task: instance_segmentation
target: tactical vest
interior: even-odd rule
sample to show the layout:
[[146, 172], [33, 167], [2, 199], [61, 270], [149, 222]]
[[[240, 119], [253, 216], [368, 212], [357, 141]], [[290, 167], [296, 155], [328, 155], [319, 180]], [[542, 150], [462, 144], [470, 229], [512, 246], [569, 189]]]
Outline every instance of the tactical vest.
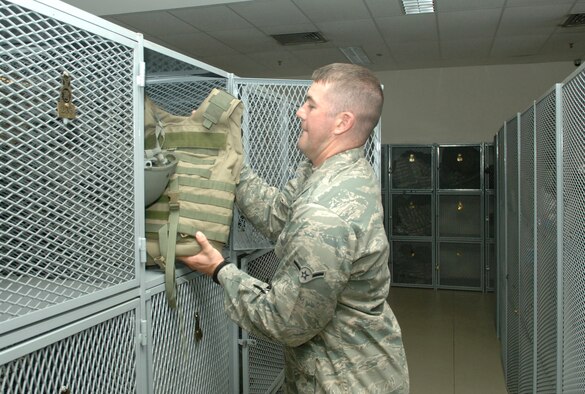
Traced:
[[241, 119], [243, 111], [243, 103], [224, 91], [213, 89], [201, 106], [188, 117], [176, 116], [163, 111], [147, 99], [145, 107], [145, 149], [154, 149], [159, 145], [165, 154], [169, 154], [178, 160], [174, 174], [170, 177], [168, 185], [160, 198], [146, 209], [146, 245], [148, 258], [147, 265], [157, 265], [165, 270], [165, 285], [168, 303], [171, 308], [176, 308], [175, 257], [195, 255], [201, 250], [193, 235], [198, 231], [202, 231], [217, 250], [221, 251], [229, 236], [232, 220], [235, 189], [243, 163], [243, 151], [241, 139]]

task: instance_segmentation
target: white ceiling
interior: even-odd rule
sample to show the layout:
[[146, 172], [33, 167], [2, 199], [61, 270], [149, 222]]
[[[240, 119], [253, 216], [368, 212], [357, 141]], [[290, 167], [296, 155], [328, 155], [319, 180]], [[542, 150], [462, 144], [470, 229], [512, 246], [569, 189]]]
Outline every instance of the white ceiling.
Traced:
[[[561, 26], [569, 14], [585, 13], [585, 0], [436, 0], [436, 14], [403, 15], [398, 0], [169, 0], [130, 0], [66, 0], [65, 2], [135, 31], [142, 32], [147, 39], [239, 76], [264, 77], [309, 76], [313, 69], [327, 63], [348, 61], [338, 48], [350, 46], [361, 46], [372, 61], [370, 69], [377, 71], [458, 66], [572, 61], [585, 56], [585, 27], [566, 28]], [[329, 42], [287, 46], [280, 45], [269, 35], [319, 31]]]

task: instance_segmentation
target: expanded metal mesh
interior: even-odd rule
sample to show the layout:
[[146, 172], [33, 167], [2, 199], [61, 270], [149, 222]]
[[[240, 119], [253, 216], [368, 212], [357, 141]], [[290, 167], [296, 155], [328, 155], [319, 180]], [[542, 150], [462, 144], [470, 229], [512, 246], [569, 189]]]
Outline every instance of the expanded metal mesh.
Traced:
[[439, 189], [481, 189], [481, 150], [480, 146], [443, 146], [439, 148], [439, 170], [438, 175]]
[[533, 391], [534, 334], [534, 207], [534, 108], [532, 107], [520, 115], [519, 144], [520, 148], [519, 167], [519, 206], [519, 285], [518, 300], [520, 331], [519, 379], [518, 388], [519, 392], [529, 392]]
[[440, 242], [438, 247], [439, 251], [438, 259], [439, 263], [439, 285], [443, 287], [461, 287], [477, 289], [481, 289], [482, 269], [481, 260], [482, 262], [482, 247], [481, 243]]
[[481, 195], [439, 195], [438, 201], [439, 211], [439, 216], [438, 235], [441, 237], [464, 237], [479, 238], [482, 233], [482, 224], [483, 226], [481, 203]]
[[[250, 338], [256, 340], [256, 345], [249, 347], [249, 375], [248, 379], [249, 393], [257, 393], [261, 394], [268, 393], [274, 388], [282, 374], [284, 367], [283, 345], [268, 341], [249, 333]], [[268, 252], [249, 261], [245, 257], [243, 261], [246, 263], [248, 274], [269, 284], [279, 264], [279, 260], [272, 250]]]
[[585, 271], [584, 267], [585, 245], [585, 168], [585, 120], [584, 116], [585, 100], [585, 72], [582, 71], [563, 86], [562, 94], [563, 110], [563, 208], [562, 212], [563, 224], [562, 256], [563, 260], [563, 383], [563, 392], [585, 392]]
[[[305, 157], [296, 145], [301, 131], [300, 121], [295, 114], [304, 101], [311, 81], [235, 79], [237, 96], [242, 100], [246, 109], [243, 118], [242, 128], [244, 147], [247, 162], [253, 170], [269, 184], [281, 189], [294, 175], [298, 165]], [[263, 236], [241, 215], [235, 217], [233, 250], [242, 250], [272, 248], [272, 243]], [[380, 177], [380, 166], [381, 144], [380, 128], [379, 124], [365, 146], [365, 153], [377, 176]]]
[[518, 163], [518, 127], [517, 118], [513, 118], [506, 123], [506, 183], [505, 187], [506, 193], [506, 231], [507, 297], [506, 320], [507, 324], [506, 377], [508, 390], [513, 393], [518, 392], [519, 365], [519, 338], [518, 301], [519, 268], [518, 257], [519, 229], [518, 220], [519, 216], [518, 207], [519, 202], [518, 193], [519, 168]]
[[[130, 280], [135, 278], [133, 111], [132, 105], [133, 73], [133, 49], [99, 36], [15, 5], [0, 0], [0, 105], [0, 173], [2, 177], [0, 188], [0, 242], [2, 246], [0, 278], [2, 290], [0, 301], [0, 322], [5, 321]], [[66, 123], [57, 117], [56, 108], [60, 98], [61, 80], [64, 71], [71, 77], [72, 102], [77, 108], [77, 118]]]
[[69, 393], [88, 393], [103, 394], [136, 392], [136, 318], [134, 310], [132, 310], [31, 353], [6, 364], [0, 365], [0, 392], [7, 394], [36, 393], [40, 394]]
[[537, 324], [537, 344], [536, 348], [537, 366], [536, 392], [556, 392], [557, 358], [557, 281], [558, 276], [557, 267], [557, 206], [556, 129], [556, 105], [555, 94], [551, 93], [537, 103], [535, 112], [536, 154], [536, 185], [535, 189], [536, 207], [536, 232], [537, 276], [536, 280], [537, 292], [535, 316]]
[[145, 95], [151, 99], [157, 106], [168, 112], [178, 116], [190, 116], [192, 112], [197, 109], [214, 88], [226, 90], [227, 79], [213, 78], [184, 79], [179, 77], [175, 78], [168, 78], [164, 80], [158, 80], [154, 77], [147, 77], [147, 84], [145, 88]]
[[391, 153], [389, 166], [391, 171], [391, 188], [396, 189], [424, 189], [431, 190], [433, 187], [433, 153], [431, 145], [426, 147], [391, 147]]
[[230, 335], [229, 331], [230, 323], [223, 309], [223, 290], [207, 277], [199, 275], [192, 279], [177, 286], [177, 309], [172, 310], [168, 307], [165, 292], [153, 295], [151, 304], [154, 392], [179, 394], [196, 392], [210, 394], [224, 394], [230, 392], [230, 368]]

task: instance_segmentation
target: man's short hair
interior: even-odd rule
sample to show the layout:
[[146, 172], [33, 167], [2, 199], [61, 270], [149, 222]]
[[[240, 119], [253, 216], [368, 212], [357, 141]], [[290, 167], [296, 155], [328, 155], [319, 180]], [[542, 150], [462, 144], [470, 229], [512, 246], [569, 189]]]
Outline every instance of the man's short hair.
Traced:
[[330, 85], [330, 92], [333, 95], [328, 97], [333, 105], [333, 110], [336, 114], [341, 112], [348, 111], [355, 114], [357, 121], [357, 129], [364, 137], [364, 143], [378, 122], [381, 115], [384, 97], [380, 81], [370, 70], [362, 66], [346, 63], [334, 63], [322, 67], [314, 71], [311, 78], [315, 82]]

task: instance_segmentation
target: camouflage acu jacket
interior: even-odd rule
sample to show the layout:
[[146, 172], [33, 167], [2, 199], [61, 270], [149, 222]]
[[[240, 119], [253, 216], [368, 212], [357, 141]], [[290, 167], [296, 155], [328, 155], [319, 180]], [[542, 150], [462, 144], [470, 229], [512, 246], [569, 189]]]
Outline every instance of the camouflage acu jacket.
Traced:
[[244, 170], [236, 195], [236, 202], [243, 213], [262, 233], [275, 240], [275, 254], [281, 261], [270, 285], [255, 279], [230, 265], [220, 271], [219, 280], [225, 290], [225, 306], [229, 317], [249, 332], [285, 344], [285, 384], [288, 393], [405, 393], [409, 391], [408, 369], [399, 325], [386, 300], [389, 291], [390, 277], [388, 266], [389, 247], [383, 226], [379, 187], [369, 163], [365, 160], [363, 149], [353, 149], [334, 156], [314, 170], [308, 161], [301, 164], [294, 179], [281, 191], [267, 185], [248, 169]]

